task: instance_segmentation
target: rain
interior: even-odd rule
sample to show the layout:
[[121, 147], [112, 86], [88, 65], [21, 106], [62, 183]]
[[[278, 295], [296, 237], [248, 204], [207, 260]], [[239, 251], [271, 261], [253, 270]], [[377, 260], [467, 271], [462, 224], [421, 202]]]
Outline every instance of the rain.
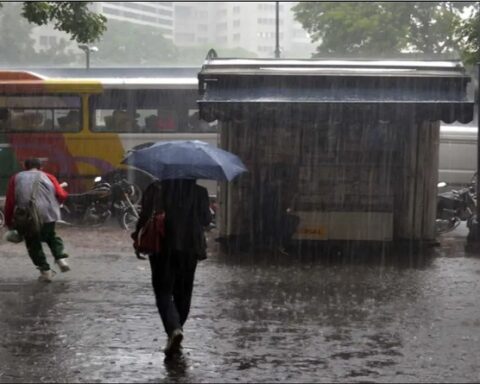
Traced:
[[[83, 6], [68, 2], [48, 3], [91, 23], [91, 37], [69, 30], [54, 15], [49, 23], [36, 21], [36, 6], [3, 2], [0, 13], [0, 121], [0, 327], [0, 383], [53, 382], [479, 382], [478, 368], [480, 313], [476, 292], [480, 289], [480, 267], [476, 196], [477, 185], [478, 71], [474, 37], [468, 33], [480, 16], [478, 3], [302, 2], [94, 2]], [[206, 243], [206, 257], [197, 257], [191, 307], [182, 329], [181, 348], [172, 356], [166, 352], [173, 336], [166, 334], [152, 272], [152, 256], [138, 251], [139, 231], [147, 188], [158, 180], [193, 179], [206, 190], [210, 223], [202, 228]], [[54, 259], [55, 247], [46, 239], [42, 247], [52, 272], [47, 281], [13, 218], [12, 198], [19, 202], [18, 174], [30, 158], [39, 158], [42, 170], [56, 179], [69, 196], [59, 200], [55, 231], [63, 243], [69, 271]], [[184, 226], [200, 225], [193, 219]]]

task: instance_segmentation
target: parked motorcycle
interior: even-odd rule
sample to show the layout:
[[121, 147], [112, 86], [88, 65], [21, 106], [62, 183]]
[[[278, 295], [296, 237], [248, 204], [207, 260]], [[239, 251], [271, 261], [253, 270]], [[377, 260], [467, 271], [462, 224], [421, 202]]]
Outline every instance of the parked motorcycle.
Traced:
[[[441, 234], [455, 230], [462, 221], [466, 221], [469, 228], [474, 214], [476, 213], [476, 198], [475, 187], [472, 182], [472, 185], [457, 190], [454, 189], [437, 194], [437, 205], [436, 228], [437, 234]], [[448, 185], [443, 182], [438, 183], [438, 188], [444, 188]]]
[[[137, 199], [138, 195], [138, 187], [130, 183], [126, 179], [122, 179], [112, 185], [113, 209], [113, 213], [118, 219], [121, 227], [126, 230], [133, 230], [139, 218], [140, 204]], [[135, 205], [132, 200], [135, 198], [137, 201]]]
[[214, 195], [210, 195], [209, 197], [210, 205], [209, 203], [209, 208], [212, 219], [209, 225], [206, 229], [209, 231], [214, 228], [216, 228], [216, 213], [218, 209], [218, 205], [217, 203], [216, 196]]
[[90, 191], [79, 194], [70, 194], [66, 200], [61, 206], [61, 210], [62, 220], [68, 224], [84, 226], [98, 226], [104, 224], [111, 216], [116, 216], [121, 227], [125, 229], [131, 229], [132, 222], [136, 223], [138, 216], [137, 208], [132, 203], [130, 198], [135, 192], [134, 188], [127, 180], [123, 179], [114, 180], [111, 184], [103, 181], [101, 177], [96, 177], [94, 181], [94, 186]]

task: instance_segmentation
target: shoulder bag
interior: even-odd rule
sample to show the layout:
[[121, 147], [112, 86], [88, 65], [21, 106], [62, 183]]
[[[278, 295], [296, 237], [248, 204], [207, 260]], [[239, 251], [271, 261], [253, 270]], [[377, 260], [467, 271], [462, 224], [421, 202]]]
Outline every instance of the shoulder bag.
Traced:
[[136, 252], [146, 254], [160, 253], [162, 249], [162, 245], [165, 235], [165, 212], [154, 212], [145, 224], [138, 232], [135, 237], [133, 246]]
[[41, 174], [39, 173], [33, 185], [32, 190], [31, 196], [29, 201], [25, 207], [21, 207], [17, 206], [14, 211], [13, 218], [13, 226], [18, 232], [20, 234], [24, 236], [36, 235], [40, 233], [42, 225], [42, 223], [38, 209], [35, 202], [36, 194], [40, 181]]

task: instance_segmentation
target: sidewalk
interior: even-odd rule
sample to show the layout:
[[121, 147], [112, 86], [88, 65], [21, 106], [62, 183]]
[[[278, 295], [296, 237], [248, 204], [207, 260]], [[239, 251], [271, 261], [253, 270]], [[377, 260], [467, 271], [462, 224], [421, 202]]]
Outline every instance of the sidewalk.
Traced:
[[421, 266], [325, 264], [320, 261], [256, 262], [241, 256], [227, 257], [218, 253], [212, 241], [209, 258], [199, 264], [190, 319], [185, 326], [184, 358], [165, 364], [162, 349], [166, 342], [151, 288], [148, 262], [136, 260], [127, 234], [117, 228], [86, 229], [81, 236], [70, 227], [59, 230], [65, 240], [73, 271], [57, 275], [53, 284], [40, 283], [22, 245], [0, 244], [0, 259], [3, 267], [0, 271], [0, 382], [318, 382], [373, 381], [426, 382], [479, 381], [478, 358], [480, 351], [480, 309], [478, 303], [480, 284], [480, 258], [464, 256], [461, 233], [443, 239], [436, 256]]

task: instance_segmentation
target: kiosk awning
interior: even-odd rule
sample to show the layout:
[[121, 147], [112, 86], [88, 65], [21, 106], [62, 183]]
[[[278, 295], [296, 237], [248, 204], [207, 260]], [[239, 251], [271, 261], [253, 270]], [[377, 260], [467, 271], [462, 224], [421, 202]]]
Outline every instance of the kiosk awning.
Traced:
[[439, 120], [449, 123], [456, 121], [467, 123], [473, 120], [474, 102], [467, 99], [467, 86], [471, 78], [465, 74], [463, 67], [457, 62], [372, 62], [358, 61], [338, 62], [339, 66], [333, 66], [331, 61], [272, 60], [272, 61], [259, 60], [256, 66], [254, 59], [248, 61], [219, 59], [211, 61], [204, 66], [199, 74], [200, 97], [199, 104], [201, 117], [209, 121], [224, 117], [234, 112], [236, 108], [291, 108], [295, 109], [336, 108], [377, 108], [384, 114], [390, 114], [397, 111], [414, 113], [423, 119], [432, 121]]

